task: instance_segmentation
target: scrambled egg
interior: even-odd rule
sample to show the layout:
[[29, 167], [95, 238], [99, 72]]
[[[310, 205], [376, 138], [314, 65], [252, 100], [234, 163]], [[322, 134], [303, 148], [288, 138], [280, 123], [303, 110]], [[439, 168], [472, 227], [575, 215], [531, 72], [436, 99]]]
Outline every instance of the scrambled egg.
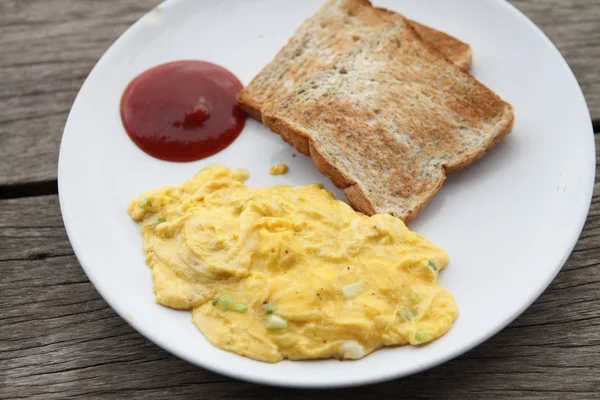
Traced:
[[457, 308], [450, 293], [436, 284], [438, 274], [448, 261], [447, 253], [408, 229], [401, 220], [388, 215], [366, 216], [357, 212], [317, 184], [300, 187], [276, 186], [259, 189], [246, 187], [247, 172], [217, 165], [203, 169], [192, 179], [176, 187], [167, 187], [147, 192], [131, 202], [128, 209], [130, 216], [141, 224], [147, 263], [152, 269], [156, 302], [168, 307], [192, 311], [192, 321], [213, 345], [257, 360], [276, 362], [284, 359], [309, 359], [322, 358], [357, 359], [383, 346], [426, 344], [446, 333], [457, 316]]
[[269, 173], [272, 175], [279, 175], [286, 174], [289, 170], [288, 166], [283, 163], [279, 163], [274, 165], [269, 168]]

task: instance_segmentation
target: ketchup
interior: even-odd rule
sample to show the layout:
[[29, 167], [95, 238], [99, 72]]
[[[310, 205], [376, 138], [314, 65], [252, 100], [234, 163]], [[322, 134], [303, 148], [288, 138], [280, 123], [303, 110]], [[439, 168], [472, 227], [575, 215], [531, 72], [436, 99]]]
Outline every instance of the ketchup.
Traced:
[[221, 67], [211, 63], [190, 60], [173, 62], [157, 66], [142, 73], [131, 82], [123, 93], [120, 110], [123, 124], [128, 135], [139, 148], [151, 156], [168, 161], [194, 161], [210, 156], [224, 149], [238, 137], [245, 124], [245, 115], [237, 105], [236, 96], [243, 86], [232, 73]]

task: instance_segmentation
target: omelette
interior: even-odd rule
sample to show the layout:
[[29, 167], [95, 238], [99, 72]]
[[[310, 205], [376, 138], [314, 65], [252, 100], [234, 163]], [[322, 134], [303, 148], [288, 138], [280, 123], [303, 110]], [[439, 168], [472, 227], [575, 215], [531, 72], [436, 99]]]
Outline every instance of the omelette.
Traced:
[[170, 186], [150, 191], [133, 200], [127, 209], [131, 218], [140, 224], [146, 261], [152, 270], [156, 303], [175, 309], [191, 310], [193, 322], [208, 341], [219, 348], [264, 362], [321, 358], [358, 359], [384, 346], [422, 345], [438, 338], [449, 330], [458, 313], [452, 294], [437, 284], [438, 273], [449, 263], [447, 253], [407, 228], [399, 218], [380, 214], [369, 217], [356, 211], [318, 184], [294, 187], [280, 185], [262, 188], [251, 188], [244, 185], [249, 175], [246, 171], [215, 165], [203, 169], [193, 178], [178, 186]]

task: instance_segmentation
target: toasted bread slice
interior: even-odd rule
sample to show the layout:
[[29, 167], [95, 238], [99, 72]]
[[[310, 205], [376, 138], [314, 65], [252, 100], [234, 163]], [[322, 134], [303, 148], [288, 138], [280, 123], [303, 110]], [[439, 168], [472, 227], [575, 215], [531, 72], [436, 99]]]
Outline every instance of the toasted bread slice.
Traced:
[[[253, 117], [261, 121], [261, 108], [268, 102], [288, 93], [298, 84], [314, 73], [329, 65], [336, 57], [346, 52], [361, 42], [383, 30], [390, 29], [403, 18], [398, 14], [387, 10], [373, 7], [368, 0], [329, 0], [318, 12], [303, 23], [288, 43], [264, 69], [253, 79], [249, 85], [238, 94], [238, 102], [241, 108]], [[447, 57], [462, 67], [468, 69], [471, 64], [471, 50], [468, 45], [450, 36], [415, 22], [411, 22], [422, 36], [433, 44]]]
[[287, 95], [267, 104], [263, 111], [263, 123], [305, 155], [310, 155], [320, 171], [331, 179], [336, 186], [342, 188], [353, 207], [367, 214], [388, 213], [408, 221], [418, 214], [444, 182], [446, 172], [465, 167], [480, 157], [511, 131], [514, 108], [466, 72], [450, 62], [428, 43], [424, 42], [407, 21], [402, 21], [394, 27], [375, 35], [339, 58], [332, 65], [313, 75]]
[[437, 50], [456, 65], [466, 70], [470, 69], [472, 65], [472, 51], [469, 45], [445, 33], [421, 24], [413, 20], [409, 20], [410, 24], [423, 40], [434, 46]]

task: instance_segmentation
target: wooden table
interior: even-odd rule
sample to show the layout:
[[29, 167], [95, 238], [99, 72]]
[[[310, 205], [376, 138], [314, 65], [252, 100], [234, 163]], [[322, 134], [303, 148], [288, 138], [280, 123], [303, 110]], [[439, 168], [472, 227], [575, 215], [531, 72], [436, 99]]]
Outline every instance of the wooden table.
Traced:
[[[232, 380], [212, 373], [175, 358], [141, 336], [115, 314], [100, 297], [81, 270], [65, 234], [57, 200], [56, 165], [59, 142], [67, 114], [80, 85], [103, 52], [134, 21], [160, 0], [0, 0], [0, 394], [0, 398], [64, 398], [72, 396], [105, 398], [267, 398], [298, 399], [310, 396], [315, 399], [357, 397], [431, 398], [460, 399], [485, 398], [576, 399], [600, 398], [600, 187], [596, 186], [590, 214], [577, 246], [561, 273], [532, 307], [507, 328], [487, 342], [455, 360], [409, 378], [357, 389], [313, 392], [272, 388]], [[600, 131], [600, 0], [521, 0], [512, 2], [539, 25], [556, 44], [576, 74], [588, 102], [595, 129]]]

